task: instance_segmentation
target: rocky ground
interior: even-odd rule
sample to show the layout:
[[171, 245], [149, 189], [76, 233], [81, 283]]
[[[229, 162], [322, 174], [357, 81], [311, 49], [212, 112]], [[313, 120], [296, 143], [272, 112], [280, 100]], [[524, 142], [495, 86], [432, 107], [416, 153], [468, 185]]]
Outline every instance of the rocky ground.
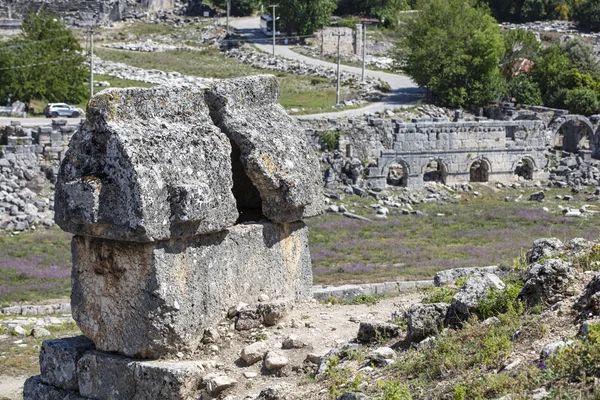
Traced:
[[[312, 302], [297, 305], [284, 317], [271, 326], [243, 327], [235, 316], [243, 304], [229, 311], [230, 316], [205, 332], [203, 344], [194, 358], [204, 373], [202, 399], [288, 400], [303, 399], [430, 399], [457, 398], [456, 393], [465, 393], [463, 398], [518, 399], [536, 399], [555, 398], [557, 393], [593, 398], [600, 357], [586, 346], [597, 339], [600, 286], [600, 274], [595, 272], [600, 264], [600, 244], [577, 238], [565, 243], [553, 238], [536, 240], [527, 255], [513, 270], [461, 269], [439, 272], [435, 279], [436, 287], [420, 292], [382, 299], [364, 296], [348, 301], [332, 299], [322, 303]], [[0, 344], [26, 348], [34, 339], [48, 334], [27, 328], [0, 336]], [[0, 396], [15, 398], [14, 385], [22, 378], [4, 375], [0, 380]], [[565, 380], [571, 373], [580, 378], [573, 381]], [[7, 359], [5, 346], [0, 361]], [[269, 302], [264, 295], [260, 300]]]

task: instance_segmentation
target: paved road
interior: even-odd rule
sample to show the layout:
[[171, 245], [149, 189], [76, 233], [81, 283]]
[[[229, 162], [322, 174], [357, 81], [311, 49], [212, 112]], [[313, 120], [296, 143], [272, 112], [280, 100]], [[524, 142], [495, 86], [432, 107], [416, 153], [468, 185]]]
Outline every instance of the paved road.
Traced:
[[[25, 127], [32, 126], [48, 125], [52, 123], [51, 119], [43, 117], [44, 118], [33, 117], [35, 118], [27, 118], [5, 117], [0, 117], [0, 126], [10, 125], [11, 121], [21, 121], [21, 125]], [[78, 125], [82, 119], [79, 118], [65, 118], [68, 125]]]
[[[405, 107], [413, 105], [420, 99], [424, 92], [409, 77], [380, 71], [366, 70], [365, 75], [369, 77], [379, 78], [389, 83], [391, 88], [391, 93], [380, 102], [373, 103], [363, 108], [328, 113], [307, 115], [297, 117], [305, 119], [327, 117], [336, 117], [357, 115], [390, 109]], [[235, 18], [230, 23], [246, 40], [250, 42], [260, 50], [271, 54], [273, 50], [272, 42], [259, 30], [259, 17]], [[331, 68], [337, 68], [336, 64], [302, 55], [292, 51], [288, 46], [282, 45], [275, 45], [275, 54], [285, 58], [302, 61], [308, 64], [324, 66]], [[342, 65], [341, 70], [359, 74], [363, 73], [361, 68]]]

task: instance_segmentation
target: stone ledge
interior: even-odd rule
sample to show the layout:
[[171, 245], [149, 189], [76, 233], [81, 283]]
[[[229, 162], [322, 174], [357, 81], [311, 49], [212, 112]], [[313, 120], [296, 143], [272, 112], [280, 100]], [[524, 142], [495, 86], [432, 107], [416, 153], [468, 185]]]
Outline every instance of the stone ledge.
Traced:
[[353, 285], [331, 286], [324, 287], [320, 286], [313, 286], [313, 298], [323, 301], [330, 297], [343, 300], [351, 300], [360, 295], [392, 295], [414, 291], [420, 289], [434, 286], [433, 280], [423, 280], [419, 281], [401, 281]]

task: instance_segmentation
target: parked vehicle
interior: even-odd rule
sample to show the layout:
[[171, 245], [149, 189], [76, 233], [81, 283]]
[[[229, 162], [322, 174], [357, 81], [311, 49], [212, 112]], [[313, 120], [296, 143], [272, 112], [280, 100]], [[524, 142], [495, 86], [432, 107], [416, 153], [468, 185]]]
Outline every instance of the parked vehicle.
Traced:
[[[273, 21], [272, 17], [266, 14], [260, 16], [260, 28], [263, 33], [267, 36], [272, 36], [273, 34]], [[277, 36], [281, 35], [279, 31], [278, 30], [275, 34]], [[278, 16], [276, 21], [280, 20]]]
[[44, 115], [48, 118], [55, 118], [60, 116], [65, 117], [71, 117], [76, 118], [81, 117], [84, 113], [82, 109], [62, 103], [49, 103], [44, 110]]

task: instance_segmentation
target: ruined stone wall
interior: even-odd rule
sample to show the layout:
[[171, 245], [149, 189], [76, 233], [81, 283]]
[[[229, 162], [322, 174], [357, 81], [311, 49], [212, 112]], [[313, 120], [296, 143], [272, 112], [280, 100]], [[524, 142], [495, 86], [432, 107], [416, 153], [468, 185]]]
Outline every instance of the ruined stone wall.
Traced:
[[[530, 109], [519, 112], [522, 118], [508, 121], [490, 120], [480, 117], [475, 121], [450, 122], [445, 118], [423, 118], [407, 123], [401, 120], [385, 120], [371, 116], [346, 121], [322, 120], [305, 122], [307, 137], [317, 149], [326, 150], [321, 136], [327, 131], [337, 131], [341, 133], [338, 148], [341, 154], [333, 158], [326, 156], [324, 180], [327, 187], [336, 187], [334, 176], [342, 174], [344, 170], [359, 171], [364, 166], [369, 186], [384, 186], [390, 183], [388, 179], [391, 168], [399, 170], [405, 175], [400, 185], [415, 188], [421, 187], [431, 174], [431, 168], [437, 168], [439, 180], [445, 183], [462, 183], [480, 179], [504, 182], [512, 182], [519, 178], [542, 180], [549, 176], [547, 151], [554, 148], [558, 136], [563, 136], [563, 151], [572, 153], [578, 151], [578, 145], [585, 142], [585, 137], [590, 142], [580, 149], [589, 157], [600, 159], [600, 117], [594, 116], [588, 118], [560, 113], [550, 115], [548, 110]], [[350, 179], [354, 185], [360, 182], [356, 171]], [[472, 176], [474, 168], [483, 171]], [[536, 113], [535, 118], [523, 113]]]
[[393, 164], [401, 164], [407, 167], [407, 187], [419, 187], [423, 185], [426, 169], [432, 160], [441, 165], [440, 169], [445, 176], [444, 181], [448, 184], [472, 181], [470, 171], [476, 162], [482, 164], [487, 172], [487, 180], [509, 182], [515, 180], [515, 170], [519, 162], [525, 159], [534, 168], [536, 180], [543, 178], [543, 169], [547, 166], [544, 154], [547, 144], [551, 141], [549, 132], [543, 123], [538, 121], [503, 122], [493, 121], [483, 122], [431, 123], [426, 122], [409, 124], [397, 123], [395, 128], [396, 138], [393, 149], [382, 152], [377, 169], [373, 169], [371, 179], [384, 181], [387, 177], [389, 166]]
[[353, 29], [345, 27], [324, 27], [320, 34], [320, 38], [323, 53], [330, 54], [337, 54], [338, 39], [338, 35], [344, 35], [340, 37], [340, 50], [341, 54], [348, 55], [356, 54], [355, 51], [355, 38]]
[[0, 2], [0, 18], [23, 19], [27, 14], [28, 10], [36, 11], [42, 9], [59, 15], [69, 24], [74, 25], [97, 24], [109, 21], [117, 21], [122, 19], [126, 11], [133, 10], [153, 12], [173, 8], [174, 4], [174, 0], [62, 0], [4, 0]]

